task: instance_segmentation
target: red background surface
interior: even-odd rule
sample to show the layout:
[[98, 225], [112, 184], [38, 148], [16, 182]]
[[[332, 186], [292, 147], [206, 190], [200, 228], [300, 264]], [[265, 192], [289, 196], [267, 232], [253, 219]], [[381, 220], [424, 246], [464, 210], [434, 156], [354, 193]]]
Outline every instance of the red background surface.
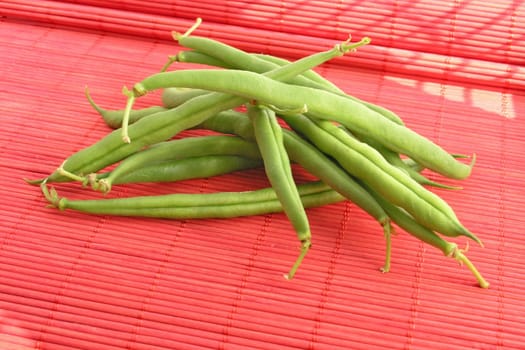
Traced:
[[[525, 6], [519, 1], [343, 1], [335, 3], [320, 1], [155, 1], [4, 1], [0, 5], [0, 35], [2, 82], [0, 98], [0, 349], [525, 349], [525, 301], [522, 267], [525, 263], [522, 229], [525, 222], [524, 164]], [[451, 204], [464, 224], [484, 241], [485, 248], [471, 246], [468, 255], [492, 285], [488, 290], [479, 289], [467, 269], [401, 231], [394, 239], [392, 272], [379, 274], [385, 244], [376, 223], [352, 203], [345, 202], [309, 210], [315, 245], [292, 282], [281, 278], [296, 257], [298, 245], [287, 219], [281, 214], [226, 220], [192, 220], [178, 221], [96, 216], [48, 209], [39, 189], [25, 184], [23, 179], [47, 175], [72, 153], [96, 141], [110, 131], [86, 102], [82, 91], [87, 84], [98, 103], [107, 108], [122, 108], [125, 102], [120, 89], [158, 70], [179, 47], [169, 39], [170, 30], [184, 31], [198, 15], [205, 21], [195, 34], [217, 38], [252, 52], [271, 53], [293, 59], [325, 48], [351, 34], [357, 39], [367, 34], [374, 42], [355, 54], [319, 67], [318, 71], [351, 94], [389, 108], [401, 115], [409, 126], [454, 153], [477, 153], [476, 168], [459, 193], [435, 190]], [[114, 187], [114, 196], [175, 192], [200, 192], [257, 188], [268, 185], [260, 170], [171, 185], [144, 184]], [[61, 193], [75, 198], [86, 191], [70, 183], [57, 186]], [[160, 103], [156, 93], [139, 100], [139, 106]]]

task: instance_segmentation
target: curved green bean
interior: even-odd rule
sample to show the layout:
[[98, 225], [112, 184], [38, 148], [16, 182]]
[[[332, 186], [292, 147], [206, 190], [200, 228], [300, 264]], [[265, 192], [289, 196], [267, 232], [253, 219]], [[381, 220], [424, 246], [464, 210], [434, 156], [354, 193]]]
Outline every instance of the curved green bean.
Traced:
[[186, 87], [208, 89], [237, 95], [265, 104], [274, 105], [281, 109], [293, 109], [307, 102], [308, 114], [317, 118], [337, 121], [349, 129], [370, 138], [399, 153], [407, 155], [430, 169], [449, 177], [460, 179], [467, 177], [471, 171], [471, 166], [457, 161], [441, 147], [410, 129], [393, 122], [363, 105], [350, 99], [321, 90], [282, 83], [266, 76], [246, 71], [224, 70], [185, 70], [154, 74], [135, 84], [133, 90], [134, 96], [140, 96], [157, 89], [172, 87]]
[[204, 136], [187, 137], [159, 143], [132, 155], [123, 160], [108, 176], [98, 181], [91, 182], [93, 189], [106, 193], [110, 191], [113, 184], [119, 182], [121, 177], [138, 170], [146, 165], [158, 162], [163, 162], [190, 157], [209, 155], [233, 155], [242, 156], [254, 159], [260, 159], [260, 155], [258, 147], [254, 143], [246, 141], [238, 137], [222, 135], [210, 135]]
[[314, 121], [304, 116], [297, 115], [291, 117], [285, 116], [281, 117], [296, 131], [304, 135], [322, 151], [335, 158], [345, 170], [365, 183], [390, 201], [406, 210], [426, 227], [448, 236], [466, 236], [481, 244], [480, 240], [460, 223], [451, 207], [438, 196], [421, 186], [401, 170], [396, 168], [390, 164], [373, 148], [364, 143], [358, 141], [330, 122], [324, 121]]
[[[298, 163], [307, 171], [321, 180], [370, 215], [382, 226], [387, 245], [385, 263], [381, 270], [386, 273], [390, 267], [390, 239], [392, 230], [389, 216], [371, 195], [345, 171], [341, 167], [311, 144], [300, 137], [291, 130], [283, 129], [283, 142], [287, 153], [292, 161]], [[208, 119], [197, 127], [223, 133], [234, 134], [249, 140], [253, 140], [254, 138], [252, 125], [247, 119], [245, 115], [239, 112], [231, 111], [221, 113]]]
[[[108, 110], [104, 109], [95, 103], [91, 96], [87, 87], [86, 86], [85, 91], [86, 97], [89, 103], [102, 117], [104, 121], [109, 127], [114, 129], [118, 128], [122, 125], [122, 121], [124, 113], [124, 110]], [[167, 108], [162, 106], [153, 106], [137, 110], [133, 110], [130, 112], [129, 123], [132, 124], [146, 116], [160, 112], [166, 111]]]
[[[183, 193], [151, 196], [139, 196], [120, 198], [72, 200], [59, 196], [54, 188], [49, 189], [44, 181], [40, 186], [45, 197], [52, 206], [61, 210], [69, 209], [92, 214], [103, 215], [131, 216], [150, 217], [173, 219], [229, 218], [282, 212], [282, 207], [273, 189], [269, 188], [239, 192], [222, 192], [181, 194]], [[326, 185], [317, 181], [298, 185], [298, 189], [305, 209], [343, 201], [344, 197], [332, 190]]]
[[466, 265], [467, 267], [476, 278], [480, 287], [483, 288], [488, 288], [489, 284], [483, 277], [474, 265], [470, 261], [463, 251], [460, 250], [455, 243], [448, 242], [436, 234], [431, 230], [417, 222], [416, 220], [401, 209], [397, 207], [369, 187], [367, 187], [372, 196], [378, 201], [395, 223], [411, 235], [424, 242], [442, 251], [445, 256], [454, 258], [462, 264]]
[[286, 277], [291, 279], [311, 246], [311, 234], [309, 222], [293, 177], [289, 159], [284, 146], [282, 131], [274, 111], [262, 106], [254, 105], [248, 105], [248, 116], [252, 123], [256, 142], [259, 148], [264, 164], [265, 172], [270, 183], [275, 192], [301, 243], [301, 253], [298, 259]]
[[[241, 69], [258, 73], [262, 73], [290, 63], [290, 61], [269, 55], [250, 54], [231, 46], [216, 40], [209, 38], [194, 36], [188, 36], [174, 35], [174, 39], [181, 45], [187, 48], [193, 49], [196, 51], [183, 51], [180, 58], [187, 62], [202, 63], [219, 67], [231, 69]], [[290, 83], [294, 84], [328, 91], [351, 99], [364, 105], [370, 109], [399, 124], [403, 124], [401, 118], [391, 111], [380, 106], [364, 101], [346, 93], [335, 85], [322, 77], [311, 70], [307, 70], [300, 75], [291, 79]], [[371, 39], [365, 38], [367, 44]]]
[[[228, 94], [214, 92], [193, 98], [180, 106], [148, 116], [131, 125], [125, 134], [122, 130], [116, 130], [94, 144], [75, 153], [66, 159], [61, 166], [45, 179], [27, 181], [33, 184], [39, 184], [45, 180], [49, 182], [72, 181], [71, 174], [82, 176], [98, 171], [150, 145], [169, 139], [183, 130], [191, 128], [219, 112], [237, 107], [246, 102], [246, 98]], [[265, 73], [270, 80], [281, 80], [285, 81], [342, 53], [341, 44], [333, 49], [308, 56], [290, 64]], [[123, 132], [125, 136], [124, 139], [131, 138], [135, 140], [131, 143], [122, 143]], [[129, 120], [129, 116], [124, 115], [123, 120]], [[128, 113], [131, 108], [125, 108]]]
[[[134, 183], [157, 182], [172, 182], [191, 179], [203, 178], [207, 178], [219, 175], [231, 173], [237, 171], [262, 167], [264, 163], [259, 159], [249, 158], [236, 155], [203, 155], [157, 162], [144, 165], [140, 168], [123, 174], [112, 181], [112, 185], [118, 185]], [[97, 180], [101, 180], [111, 175], [111, 172], [97, 174]]]
[[[174, 108], [179, 106], [191, 99], [199, 96], [204, 95], [209, 93], [209, 91], [202, 90], [198, 89], [174, 88], [163, 89], [161, 100], [162, 98], [162, 105], [166, 108]], [[121, 118], [119, 127], [122, 124], [122, 118]]]

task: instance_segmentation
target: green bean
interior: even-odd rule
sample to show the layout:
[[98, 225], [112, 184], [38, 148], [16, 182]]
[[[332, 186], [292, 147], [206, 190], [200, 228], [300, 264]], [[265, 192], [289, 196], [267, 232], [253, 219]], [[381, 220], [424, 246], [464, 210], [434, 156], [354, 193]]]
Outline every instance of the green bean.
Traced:
[[[269, 188], [240, 192], [225, 192], [157, 195], [153, 196], [140, 196], [120, 198], [71, 200], [59, 196], [54, 188], [48, 189], [45, 181], [40, 185], [45, 197], [53, 207], [63, 210], [69, 209], [92, 214], [103, 215], [133, 216], [177, 219], [229, 218], [282, 212], [282, 207], [273, 189]], [[343, 197], [323, 183], [317, 181], [298, 185], [298, 189], [305, 208], [316, 207], [342, 201]]]
[[369, 187], [365, 186], [374, 198], [378, 201], [395, 223], [411, 235], [424, 242], [442, 251], [445, 256], [454, 258], [462, 264], [465, 264], [475, 277], [482, 288], [488, 288], [489, 284], [470, 261], [463, 251], [459, 249], [455, 243], [448, 242], [436, 234], [431, 230], [417, 222], [416, 220], [401, 209], [397, 207]]
[[[360, 103], [367, 107], [371, 110], [400, 125], [404, 125], [403, 121], [397, 114], [386, 108], [369, 102], [358, 98], [352, 95], [346, 93], [334, 84], [316, 73], [312, 70], [303, 73], [303, 76], [311, 81], [301, 81], [299, 76], [295, 81], [296, 84], [302, 86], [315, 88], [327, 91], [351, 99], [356, 102]], [[289, 63], [289, 61], [268, 55], [259, 55], [264, 60], [275, 63], [279, 66], [282, 66]]]
[[[153, 106], [137, 110], [130, 111], [129, 124], [132, 124], [146, 116], [171, 109], [179, 106], [190, 99], [199, 96], [210, 93], [207, 91], [196, 89], [174, 88], [163, 89], [162, 98], [162, 106]], [[111, 129], [116, 129], [121, 127], [125, 110], [105, 110], [95, 103], [86, 87], [86, 96], [90, 104], [103, 118], [105, 122]]]
[[[418, 163], [414, 160], [409, 158], [405, 158], [402, 162], [406, 164], [404, 165], [409, 167], [413, 170], [417, 172], [421, 172], [426, 169], [424, 166]], [[470, 157], [462, 154], [458, 154], [452, 153], [451, 156], [457, 159], [466, 159]]]
[[176, 62], [192, 63], [215, 67], [230, 68], [234, 68], [228, 66], [222, 61], [218, 59], [209, 56], [200, 52], [189, 50], [185, 51], [181, 51], [175, 55], [168, 57], [168, 62], [164, 66], [161, 71], [166, 71], [168, 67], [172, 64]]
[[[381, 270], [386, 273], [390, 267], [390, 244], [391, 230], [390, 219], [383, 209], [368, 192], [337, 164], [311, 144], [300, 137], [295, 133], [290, 130], [283, 129], [283, 142], [287, 153], [292, 161], [299, 164], [310, 173], [318, 178], [373, 217], [383, 228], [383, 232], [386, 239], [387, 250], [386, 251], [385, 263]], [[208, 119], [197, 127], [224, 133], [234, 134], [249, 140], [254, 140], [252, 125], [243, 113], [230, 111], [228, 112], [222, 112], [215, 116]]]
[[368, 144], [378, 151], [389, 163], [405, 172], [413, 179], [420, 184], [434, 187], [452, 190], [458, 190], [462, 187], [447, 185], [430, 180], [426, 176], [422, 175], [419, 171], [403, 161], [398, 153], [394, 152], [380, 144], [366, 137], [357, 137], [362, 141]]
[[[208, 38], [193, 36], [181, 36], [174, 33], [174, 38], [183, 46], [197, 51], [184, 51], [183, 55], [186, 62], [203, 63], [219, 67], [233, 69], [240, 69], [259, 73], [263, 73], [276, 68], [290, 63], [289, 61], [269, 55], [264, 55], [250, 54], [224, 43]], [[323, 78], [311, 70], [307, 70], [301, 75], [291, 79], [291, 83], [302, 86], [325, 90], [351, 99], [356, 102], [360, 103], [372, 110], [399, 124], [403, 124], [401, 118], [391, 111], [379, 106], [359, 99], [346, 93], [334, 84]], [[366, 38], [363, 40], [368, 43], [370, 40]]]
[[[290, 130], [283, 129], [283, 142], [287, 153], [292, 161], [297, 163], [310, 173], [318, 178], [343, 195], [349, 200], [357, 205], [374, 218], [387, 230], [389, 229], [389, 218], [382, 209], [364, 189], [336, 163], [315, 147]], [[239, 135], [241, 137], [248, 140], [255, 140], [252, 125], [243, 113], [232, 111], [224, 111], [208, 119], [196, 127], [223, 133]]]
[[252, 105], [248, 105], [248, 114], [253, 126], [255, 138], [261, 154], [264, 164], [266, 175], [295, 231], [301, 243], [301, 253], [298, 259], [286, 277], [291, 279], [311, 246], [311, 234], [309, 222], [293, 177], [289, 159], [284, 147], [282, 131], [276, 117], [275, 112], [264, 106]]
[[[121, 126], [124, 113], [124, 110], [107, 110], [102, 108], [95, 103], [91, 96], [87, 87], [86, 86], [85, 91], [86, 97], [91, 106], [101, 115], [105, 123], [111, 128], [115, 129]], [[160, 106], [153, 106], [137, 110], [133, 110], [130, 112], [129, 123], [131, 124], [144, 117], [155, 113], [165, 111], [167, 108]]]
[[412, 179], [407, 174], [391, 165], [373, 148], [351, 137], [347, 133], [328, 121], [313, 121], [307, 117], [298, 115], [293, 117], [283, 116], [286, 122], [295, 130], [304, 135], [322, 151], [335, 158], [345, 170], [368, 185], [390, 201], [406, 210], [417, 220], [425, 226], [444, 235], [453, 237], [461, 235], [468, 237], [481, 244], [480, 240], [460, 223], [451, 207], [438, 196], [427, 190]]
[[186, 70], [154, 74], [135, 84], [133, 91], [134, 96], [141, 96], [156, 89], [172, 87], [183, 87], [200, 88], [234, 94], [256, 101], [263, 104], [274, 105], [282, 109], [293, 109], [308, 102], [308, 114], [317, 118], [337, 121], [349, 129], [369, 137], [399, 153], [407, 155], [430, 169], [449, 177], [460, 179], [467, 177], [470, 173], [473, 162], [469, 165], [457, 161], [441, 147], [410, 129], [393, 122], [372, 111], [367, 107], [350, 99], [321, 90], [282, 83], [266, 76], [246, 71], [224, 70]]
[[[191, 99], [209, 93], [208, 91], [197, 89], [173, 88], [163, 89], [162, 96], [162, 105], [166, 108], [173, 108], [177, 107]], [[120, 121], [120, 126], [122, 123], [122, 118]]]
[[242, 156], [254, 159], [260, 159], [260, 155], [258, 147], [254, 143], [246, 141], [238, 137], [222, 135], [203, 136], [189, 137], [158, 143], [145, 150], [136, 153], [126, 158], [106, 177], [97, 182], [90, 181], [93, 188], [102, 192], [106, 193], [110, 191], [113, 184], [118, 183], [120, 178], [141, 168], [146, 165], [159, 162], [163, 162], [190, 157], [209, 155], [233, 155]]
[[[133, 124], [129, 128], [127, 137], [134, 138], [134, 143], [122, 143], [122, 130], [116, 130], [94, 144], [71, 155], [61, 166], [45, 179], [27, 181], [33, 184], [38, 184], [45, 180], [49, 182], [72, 181], [71, 174], [75, 174], [80, 176], [98, 171], [148, 146], [168, 139], [182, 131], [193, 127], [219, 112], [237, 107], [246, 102], [247, 98], [215, 92], [193, 98], [178, 107], [150, 115]], [[328, 51], [317, 53], [294, 62], [289, 65], [264, 73], [269, 79], [285, 81], [333, 57], [341, 54], [341, 44]]]
[[[196, 156], [153, 163], [144, 165], [139, 169], [125, 173], [121, 176], [116, 178], [112, 181], [112, 185], [117, 185], [133, 183], [156, 182], [172, 182], [191, 179], [206, 178], [242, 170], [263, 167], [262, 160], [233, 155], [206, 155], [204, 156]], [[98, 180], [103, 179], [111, 175], [111, 172], [96, 175]]]
[[[335, 45], [333, 49], [315, 54], [301, 59], [289, 65], [280, 67], [262, 74], [271, 80], [275, 79], [285, 81], [292, 79], [307, 70], [333, 58], [341, 56], [350, 51], [354, 50], [358, 47], [368, 44], [371, 39], [365, 38], [355, 44], [348, 41]], [[128, 128], [129, 112], [131, 110], [136, 98], [146, 93], [148, 90], [161, 88], [162, 84], [166, 82], [160, 77], [165, 77], [169, 79], [169, 75], [177, 72], [162, 72], [155, 75], [161, 78], [144, 81], [145, 85], [136, 84], [132, 91], [124, 91], [128, 98], [123, 119], [122, 130], [122, 137], [125, 142], [129, 143], [130, 139], [127, 128]], [[184, 34], [175, 33], [174, 36], [179, 42], [187, 40], [191, 40], [188, 31]], [[250, 60], [252, 56], [243, 54], [238, 56], [239, 60]], [[283, 69], [290, 72], [283, 78], [276, 79], [281, 73]], [[236, 81], [236, 77], [230, 77], [228, 82], [222, 81], [227, 85]], [[216, 50], [226, 50], [230, 53], [230, 47], [222, 46]], [[292, 109], [305, 104], [303, 102], [292, 106]], [[170, 86], [166, 85], [165, 87], [186, 87], [176, 85]], [[229, 93], [228, 89], [222, 89], [221, 92]], [[213, 89], [207, 89], [205, 85], [202, 89], [207, 90], [215, 90]], [[237, 53], [243, 51], [235, 49]], [[290, 109], [287, 105], [284, 109]], [[289, 67], [294, 67], [294, 71]]]
[[[321, 88], [321, 85], [325, 90], [339, 93], [344, 93], [341, 89], [334, 84], [317, 73], [313, 70], [308, 70], [301, 75], [307, 79], [316, 84], [317, 84], [316, 88]], [[266, 65], [265, 69], [274, 69], [278, 66], [283, 66], [290, 63], [290, 61], [282, 58], [267, 54], [252, 54], [256, 57], [264, 61], [271, 63], [273, 65]], [[238, 66], [238, 62], [237, 65], [230, 67], [224, 67], [226, 68], [230, 68], [245, 69]], [[258, 71], [252, 70], [255, 72], [262, 73], [263, 71]], [[299, 81], [297, 78], [296, 83]]]

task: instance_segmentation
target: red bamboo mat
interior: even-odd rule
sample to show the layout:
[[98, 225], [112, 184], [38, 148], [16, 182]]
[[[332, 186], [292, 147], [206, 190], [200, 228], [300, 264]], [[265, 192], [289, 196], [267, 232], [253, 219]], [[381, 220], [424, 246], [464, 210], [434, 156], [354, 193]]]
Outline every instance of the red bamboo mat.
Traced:
[[[136, 1], [7, 1], [0, 4], [2, 86], [0, 93], [0, 349], [484, 349], [525, 349], [525, 302], [522, 269], [525, 259], [521, 228], [525, 222], [524, 66], [524, 12], [522, 2], [502, 1], [490, 2], [337, 2], [263, 1], [250, 5], [241, 1], [157, 1], [154, 5]], [[197, 34], [216, 37], [250, 50], [297, 57], [328, 47], [350, 34], [371, 36], [374, 42], [354, 55], [319, 68], [319, 72], [350, 93], [398, 112], [410, 127], [455, 153], [477, 153], [478, 160], [472, 176], [463, 182], [460, 192], [436, 191], [451, 204], [462, 221], [483, 240], [486, 248], [471, 246], [468, 255], [492, 286], [487, 290], [479, 289], [467, 269], [401, 231], [394, 239], [392, 272], [380, 274], [385, 244], [378, 225], [355, 205], [345, 202], [308, 210], [315, 243], [293, 282], [282, 278], [296, 256], [298, 245], [288, 221], [280, 214], [225, 220], [159, 220], [86, 215], [49, 209], [38, 189], [25, 184], [23, 179], [45, 176], [72, 153], [98, 140], [109, 131], [85, 100], [82, 92], [87, 84], [98, 103], [107, 108], [122, 108], [125, 102], [120, 89], [158, 70], [178, 48], [169, 38], [169, 30], [185, 30], [197, 14], [205, 19]], [[201, 192], [255, 188], [268, 185], [262, 173], [256, 171], [173, 185], [133, 185], [114, 187], [113, 196], [171, 192]], [[87, 191], [73, 184], [61, 184], [56, 189], [72, 198]], [[156, 93], [139, 100], [141, 106], [160, 102]]]

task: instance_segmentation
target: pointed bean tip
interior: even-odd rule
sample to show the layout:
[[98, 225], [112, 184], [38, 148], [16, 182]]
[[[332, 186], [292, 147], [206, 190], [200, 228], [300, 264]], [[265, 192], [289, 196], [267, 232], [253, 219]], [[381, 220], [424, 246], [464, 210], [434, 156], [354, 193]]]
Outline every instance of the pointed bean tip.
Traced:
[[484, 289], [488, 289], [490, 287], [490, 283], [488, 281], [482, 280], [483, 281], [479, 281], [479, 286]]
[[471, 161], [469, 165], [470, 168], [472, 169], [474, 167], [476, 160], [476, 153], [473, 153], [471, 157]]
[[34, 179], [23, 178], [23, 179], [27, 184], [32, 185], [39, 185], [47, 179], [48, 178]]

